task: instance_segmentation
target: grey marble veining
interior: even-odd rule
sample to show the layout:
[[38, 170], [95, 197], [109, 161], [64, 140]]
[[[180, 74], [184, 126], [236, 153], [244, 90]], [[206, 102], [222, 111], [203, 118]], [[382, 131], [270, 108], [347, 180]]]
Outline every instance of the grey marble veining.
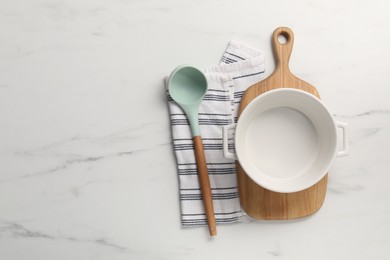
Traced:
[[[388, 71], [390, 30], [389, 5], [386, 1], [278, 1], [262, 2], [249, 0], [239, 1], [146, 1], [126, 0], [68, 1], [52, 0], [20, 1], [2, 0], [0, 7], [0, 259], [226, 259], [388, 259], [390, 254], [390, 195], [389, 191], [390, 151], [390, 75]], [[163, 78], [179, 64], [189, 63], [203, 68], [217, 64], [228, 40], [239, 40], [263, 50], [266, 55], [266, 77], [274, 68], [270, 37], [275, 27], [290, 26], [295, 31], [295, 43], [289, 66], [297, 76], [316, 86], [335, 118], [348, 123], [350, 132], [350, 155], [336, 160], [329, 172], [328, 193], [323, 207], [312, 217], [291, 221], [257, 221], [247, 217], [239, 224], [218, 226], [218, 238], [209, 239], [206, 228], [181, 229], [178, 184]]]

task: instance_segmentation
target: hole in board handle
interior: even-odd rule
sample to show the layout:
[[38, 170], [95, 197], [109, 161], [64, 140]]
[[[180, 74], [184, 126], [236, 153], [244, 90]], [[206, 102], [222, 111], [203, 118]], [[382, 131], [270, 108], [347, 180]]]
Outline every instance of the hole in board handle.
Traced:
[[277, 39], [278, 37], [278, 42], [283, 45], [287, 43], [289, 41], [289, 37], [288, 33], [284, 32], [282, 32], [278, 35]]

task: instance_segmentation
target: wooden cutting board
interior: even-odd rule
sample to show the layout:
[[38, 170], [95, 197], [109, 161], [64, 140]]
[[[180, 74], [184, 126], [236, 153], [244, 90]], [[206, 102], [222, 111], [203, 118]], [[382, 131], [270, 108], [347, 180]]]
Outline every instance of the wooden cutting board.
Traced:
[[[312, 214], [319, 210], [323, 203], [325, 198], [327, 186], [327, 175], [314, 185], [307, 189], [302, 191], [291, 193], [279, 193], [268, 190], [258, 185], [248, 177], [237, 160], [237, 166], [238, 182], [241, 206], [249, 216], [257, 219], [272, 220], [284, 220], [304, 217]], [[315, 87], [300, 79], [293, 75], [289, 69], [289, 61], [292, 50], [294, 39], [293, 31], [286, 27], [280, 27], [275, 30], [272, 36], [272, 42], [274, 50], [276, 62], [276, 67], [274, 72], [267, 78], [260, 82], [253, 85], [246, 90], [242, 98], [239, 109], [238, 116], [252, 100], [263, 93], [276, 88], [295, 88], [303, 90], [319, 97], [319, 94]], [[285, 37], [285, 43], [279, 43], [278, 37]]]

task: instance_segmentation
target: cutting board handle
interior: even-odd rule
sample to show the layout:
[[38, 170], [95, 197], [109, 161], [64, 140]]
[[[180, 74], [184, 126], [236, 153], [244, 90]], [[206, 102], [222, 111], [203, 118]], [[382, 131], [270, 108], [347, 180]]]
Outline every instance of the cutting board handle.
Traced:
[[[294, 35], [291, 29], [287, 27], [279, 27], [273, 32], [272, 41], [275, 54], [276, 64], [275, 72], [284, 74], [290, 72], [289, 67], [289, 61], [291, 54], [293, 46], [294, 40]], [[282, 40], [284, 37], [284, 42], [279, 41], [280, 37]]]

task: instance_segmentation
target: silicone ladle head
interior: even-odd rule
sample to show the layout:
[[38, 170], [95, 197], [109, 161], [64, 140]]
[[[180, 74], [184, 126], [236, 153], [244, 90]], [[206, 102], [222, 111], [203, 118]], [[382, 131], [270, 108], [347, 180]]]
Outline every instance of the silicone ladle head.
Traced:
[[198, 120], [198, 116], [199, 106], [203, 98], [207, 91], [207, 81], [205, 75], [198, 69], [194, 67], [186, 65], [183, 65], [176, 68], [171, 74], [168, 81], [168, 89], [169, 93], [172, 98], [185, 112], [190, 123], [191, 130], [194, 137], [200, 135]]

